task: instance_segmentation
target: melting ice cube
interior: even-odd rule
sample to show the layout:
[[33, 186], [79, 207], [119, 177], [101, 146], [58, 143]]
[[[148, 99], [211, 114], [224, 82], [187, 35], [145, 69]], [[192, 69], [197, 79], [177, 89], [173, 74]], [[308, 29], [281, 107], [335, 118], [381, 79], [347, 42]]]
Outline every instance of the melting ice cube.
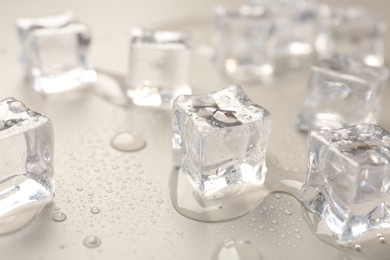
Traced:
[[7, 98], [0, 102], [0, 173], [0, 233], [8, 233], [20, 228], [33, 219], [36, 214], [52, 199], [54, 194], [53, 171], [53, 131], [51, 122], [48, 118], [27, 108], [23, 103], [12, 98]]
[[367, 124], [359, 124], [350, 127], [336, 130], [318, 130], [310, 132], [308, 140], [308, 174], [301, 193], [301, 198], [304, 204], [308, 209], [322, 218], [333, 235], [336, 242], [344, 244], [371, 231], [390, 227], [389, 195], [390, 179], [390, 133], [377, 125]]
[[223, 90], [202, 96], [180, 96], [175, 100], [173, 110], [173, 148], [175, 165], [188, 175], [201, 194], [208, 195], [232, 184], [260, 184], [264, 182], [266, 173], [265, 160], [265, 154], [268, 140], [271, 130], [271, 116], [268, 111], [251, 101], [239, 86], [231, 86]]

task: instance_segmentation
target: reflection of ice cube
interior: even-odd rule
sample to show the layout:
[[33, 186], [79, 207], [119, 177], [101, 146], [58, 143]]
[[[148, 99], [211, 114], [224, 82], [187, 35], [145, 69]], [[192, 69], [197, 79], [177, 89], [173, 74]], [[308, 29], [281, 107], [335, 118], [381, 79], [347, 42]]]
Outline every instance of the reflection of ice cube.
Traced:
[[365, 65], [361, 60], [350, 57], [340, 56], [336, 56], [331, 59], [320, 60], [312, 67], [311, 74], [308, 85], [308, 93], [303, 107], [299, 115], [297, 124], [300, 129], [305, 130], [328, 128], [339, 128], [358, 123], [375, 123], [380, 109], [380, 97], [384, 87], [386, 86], [388, 77], [388, 69], [372, 67]]
[[0, 102], [0, 156], [1, 160], [0, 165], [1, 170], [0, 175], [0, 233], [6, 233], [18, 229], [28, 222], [42, 209], [45, 204], [51, 200], [54, 194], [53, 171], [53, 132], [50, 120], [44, 116], [31, 110], [26, 108], [24, 104], [12, 98], [8, 98]]
[[138, 28], [133, 28], [131, 34], [129, 68], [129, 77], [127, 94], [133, 104], [144, 106], [170, 106], [174, 98], [180, 95], [192, 94], [191, 88], [188, 83], [191, 59], [191, 50], [189, 44], [189, 34], [182, 31], [156, 31], [148, 29]]
[[353, 56], [362, 60], [368, 65], [373, 66], [382, 66], [384, 62], [384, 42], [385, 24], [378, 19], [373, 15], [363, 8], [351, 7], [344, 9], [337, 8], [333, 9], [323, 5], [320, 9], [320, 23], [318, 36], [316, 42], [316, 50], [319, 58], [328, 58], [338, 54]]
[[173, 116], [173, 128], [174, 132], [173, 143], [174, 160], [176, 166], [181, 167], [182, 171], [189, 175], [195, 185], [203, 195], [209, 195], [231, 184], [250, 183], [264, 183], [266, 170], [265, 163], [265, 153], [268, 140], [271, 130], [271, 116], [268, 111], [250, 101], [241, 88], [237, 86], [230, 86], [224, 90], [203, 96], [180, 96], [174, 101]]
[[25, 64], [27, 78], [31, 81], [35, 89], [42, 94], [50, 94], [65, 91], [79, 87], [96, 80], [96, 72], [92, 69], [87, 57], [87, 53], [90, 41], [90, 34], [87, 26], [77, 21], [73, 13], [68, 11], [59, 14], [34, 18], [19, 18], [16, 23], [22, 47], [23, 60]]
[[378, 126], [369, 124], [360, 124], [337, 130], [318, 130], [310, 132], [308, 140], [308, 174], [301, 193], [301, 198], [305, 206], [324, 220], [329, 229], [333, 234], [334, 239], [339, 243], [345, 243], [370, 231], [390, 227], [389, 197], [390, 171], [390, 133]]

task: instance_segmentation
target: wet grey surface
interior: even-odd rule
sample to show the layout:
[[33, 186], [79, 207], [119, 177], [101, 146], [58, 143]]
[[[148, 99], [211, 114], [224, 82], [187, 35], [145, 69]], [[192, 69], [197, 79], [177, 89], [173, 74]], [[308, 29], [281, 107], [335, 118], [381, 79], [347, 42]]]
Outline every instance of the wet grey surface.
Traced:
[[[171, 120], [169, 111], [119, 106], [120, 98], [108, 103], [110, 93], [115, 96], [115, 86], [107, 81], [98, 83], [107, 94], [105, 100], [92, 89], [75, 95], [62, 95], [43, 99], [31, 90], [23, 80], [23, 70], [19, 63], [19, 48], [13, 22], [16, 17], [51, 13], [72, 8], [78, 16], [92, 27], [94, 38], [91, 51], [91, 59], [99, 70], [120, 75], [127, 74], [128, 30], [133, 24], [161, 28], [184, 29], [192, 31], [195, 52], [191, 77], [194, 93], [201, 94], [220, 89], [233, 82], [220, 77], [207, 54], [212, 22], [212, 7], [217, 1], [198, 1], [150, 0], [139, 2], [131, 1], [18, 1], [8, 2], [0, 0], [0, 29], [2, 36], [0, 42], [0, 97], [12, 96], [22, 101], [33, 110], [45, 113], [53, 121], [55, 133], [55, 160], [56, 198], [31, 224], [18, 232], [0, 237], [0, 259], [185, 259], [189, 260], [210, 259], [225, 239], [250, 240], [258, 248], [265, 260], [278, 259], [346, 259], [344, 254], [316, 238], [309, 229], [302, 216], [302, 208], [293, 196], [282, 193], [269, 195], [256, 209], [242, 217], [225, 222], [205, 223], [187, 219], [176, 212], [170, 201], [168, 180], [171, 172]], [[244, 89], [254, 102], [262, 105], [272, 113], [274, 121], [269, 150], [274, 167], [267, 174], [281, 180], [303, 180], [305, 176], [306, 158], [306, 136], [295, 129], [294, 120], [304, 98], [309, 68], [280, 71], [270, 83], [244, 85]], [[141, 132], [147, 143], [145, 148], [133, 153], [126, 153], [113, 149], [110, 144], [112, 138], [122, 131]], [[385, 1], [350, 1], [343, 2], [367, 7], [383, 19], [390, 20], [387, 15], [390, 3]], [[390, 107], [389, 89], [386, 90], [380, 124], [390, 130], [390, 119], [387, 113]], [[96, 247], [85, 247], [85, 238], [96, 235], [102, 244]], [[56, 211], [67, 215], [64, 221], [58, 222], [51, 220]], [[95, 214], [90, 211], [95, 206], [101, 211]], [[223, 1], [229, 4], [240, 1]]]

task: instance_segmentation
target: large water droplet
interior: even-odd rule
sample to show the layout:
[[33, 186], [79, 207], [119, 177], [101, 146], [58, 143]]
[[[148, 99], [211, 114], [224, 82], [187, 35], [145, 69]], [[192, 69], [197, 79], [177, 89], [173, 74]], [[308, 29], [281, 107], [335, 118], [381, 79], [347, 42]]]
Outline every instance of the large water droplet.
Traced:
[[94, 235], [90, 235], [92, 236], [88, 236], [84, 239], [83, 243], [86, 247], [91, 248], [95, 248], [100, 246], [101, 244], [101, 239], [98, 237]]
[[62, 222], [66, 220], [67, 216], [67, 215], [62, 212], [55, 212], [54, 214], [53, 212], [52, 219], [53, 221], [58, 222]]
[[92, 207], [90, 210], [90, 211], [92, 214], [96, 214], [100, 213], [100, 209], [97, 207]]
[[122, 132], [116, 135], [111, 141], [111, 143], [112, 147], [120, 151], [126, 152], [130, 152], [137, 151], [142, 149], [146, 146], [146, 142], [144, 138], [138, 133], [128, 132]]

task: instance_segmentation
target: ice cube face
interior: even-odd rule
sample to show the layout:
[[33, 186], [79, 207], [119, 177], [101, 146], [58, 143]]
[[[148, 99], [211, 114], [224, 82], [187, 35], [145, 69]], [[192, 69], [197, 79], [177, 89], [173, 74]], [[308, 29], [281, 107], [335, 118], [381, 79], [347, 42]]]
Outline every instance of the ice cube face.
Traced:
[[266, 173], [265, 158], [266, 147], [271, 130], [271, 117], [270, 112], [250, 101], [240, 86], [231, 86], [223, 90], [202, 96], [180, 96], [175, 100], [173, 108], [173, 157], [175, 166], [188, 176], [201, 195], [207, 196], [233, 184], [260, 184], [264, 182]]
[[158, 31], [140, 28], [134, 28], [131, 32], [128, 86], [127, 91], [127, 95], [132, 103], [141, 106], [171, 106], [174, 99], [180, 95], [188, 95], [192, 93], [191, 87], [188, 83], [191, 60], [191, 49], [189, 45], [189, 33], [182, 31]]
[[319, 60], [312, 68], [308, 86], [308, 91], [304, 105], [298, 117], [297, 125], [301, 130], [308, 131], [314, 129], [333, 128], [335, 129], [359, 123], [375, 123], [380, 109], [380, 97], [384, 87], [386, 86], [388, 77], [388, 69], [367, 66], [359, 59], [343, 56], [336, 56], [331, 59]]
[[272, 55], [276, 58], [292, 58], [311, 54], [313, 52], [316, 35], [317, 11], [317, 1], [313, 0], [251, 0], [252, 4], [268, 9], [272, 13], [273, 21], [275, 24], [275, 31], [271, 41], [272, 41]]
[[316, 49], [318, 58], [322, 59], [331, 57], [338, 54], [345, 55], [349, 55], [363, 60], [367, 65], [374, 66], [382, 66], [384, 62], [384, 42], [385, 24], [370, 13], [362, 8], [352, 7], [345, 9], [334, 9], [324, 6], [320, 10], [320, 22], [318, 36], [316, 42]]
[[345, 243], [371, 231], [390, 227], [389, 195], [390, 177], [390, 133], [378, 126], [370, 124], [360, 124], [337, 130], [314, 130], [310, 132], [308, 139], [308, 174], [301, 193], [301, 198], [305, 206], [323, 219], [332, 233], [335, 240], [339, 243]]
[[89, 63], [87, 53], [90, 41], [90, 33], [88, 27], [77, 20], [72, 12], [67, 11], [59, 14], [34, 18], [19, 18], [16, 23], [22, 48], [22, 57], [25, 67], [27, 77], [31, 82], [35, 90], [42, 94], [50, 94], [63, 92], [83, 87], [96, 80], [97, 76], [96, 72]]
[[256, 81], [261, 80], [272, 74], [274, 70], [274, 60], [271, 54], [272, 50], [271, 39], [273, 31], [274, 25], [271, 14], [266, 9], [259, 6], [251, 6], [246, 5], [236, 8], [229, 8], [218, 5], [215, 9], [215, 30], [216, 62], [217, 66], [222, 73], [227, 76], [240, 81]]
[[20, 228], [27, 223], [53, 198], [54, 192], [53, 169], [53, 129], [50, 120], [44, 116], [27, 108], [23, 103], [12, 98], [8, 98], [0, 101], [0, 158], [2, 158], [0, 165], [0, 234], [10, 232]]

